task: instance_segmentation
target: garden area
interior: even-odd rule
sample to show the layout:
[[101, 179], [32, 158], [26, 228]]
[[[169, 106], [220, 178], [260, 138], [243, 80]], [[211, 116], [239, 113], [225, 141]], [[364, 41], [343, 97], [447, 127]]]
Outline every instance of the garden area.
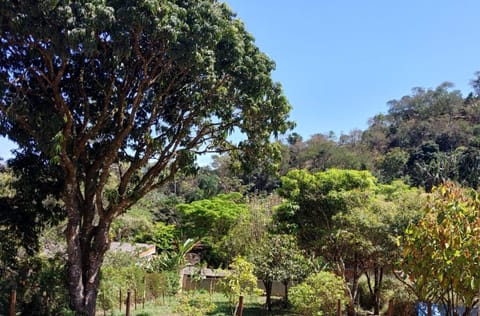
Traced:
[[0, 157], [0, 315], [65, 316], [174, 315], [178, 316], [229, 315], [328, 316], [332, 315], [471, 316], [480, 303], [480, 72], [471, 83], [473, 90], [465, 96], [449, 82], [434, 88], [414, 88], [411, 94], [387, 102], [387, 111], [371, 117], [365, 130], [354, 129], [347, 133], [312, 133], [307, 139], [294, 130], [296, 124], [289, 116], [293, 109], [279, 83], [274, 81], [275, 62], [262, 51], [235, 12], [222, 0], [47, 1], [1, 0], [0, 11], [0, 146], [9, 139], [11, 156]]

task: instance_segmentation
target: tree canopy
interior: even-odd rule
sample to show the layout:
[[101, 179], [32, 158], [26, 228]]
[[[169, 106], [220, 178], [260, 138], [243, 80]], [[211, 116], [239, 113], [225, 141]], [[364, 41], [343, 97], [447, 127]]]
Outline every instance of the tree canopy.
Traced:
[[478, 262], [479, 258], [478, 245], [480, 241], [479, 200], [478, 192], [461, 188], [450, 182], [435, 188], [425, 209], [425, 214], [416, 225], [410, 225], [403, 240], [404, 252], [403, 250], [402, 268], [413, 282], [413, 288], [421, 300], [438, 300], [446, 306], [446, 315], [455, 315], [457, 307], [461, 305], [466, 307], [465, 315], [469, 315], [471, 309], [478, 301], [478, 289], [480, 285], [480, 273], [478, 269]]
[[[109, 244], [108, 231], [112, 220], [152, 189], [165, 183], [177, 173], [192, 171], [197, 154], [240, 149], [243, 162], [271, 154], [270, 137], [284, 132], [293, 125], [287, 119], [290, 107], [279, 85], [270, 78], [275, 64], [255, 46], [253, 38], [226, 5], [213, 0], [125, 1], [40, 1], [36, 3], [4, 0], [0, 2], [0, 23], [2, 27], [0, 38], [0, 134], [8, 137], [19, 145], [18, 153], [32, 155], [45, 170], [58, 165], [63, 175], [52, 178], [62, 184], [61, 196], [68, 219], [66, 230], [71, 304], [76, 311], [93, 315], [98, 284], [98, 272]], [[107, 191], [107, 183], [113, 170], [118, 174], [118, 184]], [[242, 133], [245, 138], [235, 143], [229, 137], [234, 132]]]

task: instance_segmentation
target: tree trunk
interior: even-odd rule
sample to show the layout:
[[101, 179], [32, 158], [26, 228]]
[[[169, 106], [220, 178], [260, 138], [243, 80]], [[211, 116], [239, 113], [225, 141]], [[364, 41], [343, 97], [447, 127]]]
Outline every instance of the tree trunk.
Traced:
[[[347, 314], [348, 316], [352, 316], [356, 315], [355, 304], [356, 298], [357, 300], [358, 290], [358, 283], [360, 276], [361, 270], [360, 272], [359, 265], [357, 260], [357, 256], [355, 254], [355, 258], [353, 268], [353, 274], [351, 282], [351, 288], [348, 292], [349, 296], [349, 302], [347, 305], [347, 310], [346, 308]], [[348, 281], [346, 277], [345, 276], [344, 279], [347, 283]]]
[[95, 312], [99, 281], [100, 281], [100, 269], [104, 259], [104, 256], [109, 247], [110, 243], [108, 232], [109, 232], [110, 221], [99, 220], [98, 226], [94, 226], [87, 221], [80, 221], [80, 212], [70, 209], [66, 232], [68, 262], [68, 283], [70, 298], [70, 306], [77, 315], [83, 315], [94, 316]]
[[263, 280], [266, 292], [266, 300], [267, 310], [270, 311], [272, 310], [272, 306], [271, 297], [273, 282], [270, 280]]
[[183, 265], [179, 267], [178, 268], [178, 280], [179, 284], [178, 287], [177, 294], [182, 294], [183, 289], [184, 277], [184, 269]]
[[355, 307], [354, 303], [350, 301], [348, 305], [347, 306], [347, 315], [350, 316], [355, 316], [356, 312], [355, 311]]
[[374, 305], [374, 315], [379, 315], [381, 306], [380, 293], [383, 276], [383, 268], [376, 265], [374, 267], [374, 289], [373, 293]]

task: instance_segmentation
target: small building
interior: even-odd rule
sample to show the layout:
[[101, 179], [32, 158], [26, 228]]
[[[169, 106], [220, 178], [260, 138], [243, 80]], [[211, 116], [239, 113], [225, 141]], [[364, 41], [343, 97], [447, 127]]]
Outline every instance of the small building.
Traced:
[[183, 282], [182, 287], [184, 290], [188, 290], [203, 289], [208, 290], [211, 292], [215, 290], [217, 285], [218, 281], [225, 277], [225, 271], [220, 269], [215, 269], [205, 268], [194, 266], [189, 265], [183, 269]]

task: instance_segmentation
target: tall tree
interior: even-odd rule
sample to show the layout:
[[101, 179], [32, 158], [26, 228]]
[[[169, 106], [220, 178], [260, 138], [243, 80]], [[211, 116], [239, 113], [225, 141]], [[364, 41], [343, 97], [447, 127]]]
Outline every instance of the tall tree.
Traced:
[[330, 169], [326, 171], [311, 174], [304, 170], [292, 170], [283, 178], [280, 194], [288, 200], [276, 210], [275, 218], [278, 230], [297, 234], [301, 246], [324, 258], [332, 267], [337, 275], [341, 276], [349, 284], [347, 288], [349, 301], [347, 311], [348, 315], [354, 315], [357, 300], [359, 279], [362, 274], [368, 273], [371, 295], [377, 314], [380, 308], [380, 294], [384, 272], [391, 268], [391, 263], [399, 254], [395, 241], [415, 215], [414, 211], [421, 201], [418, 190], [411, 190], [401, 182], [394, 182], [389, 185], [377, 185], [377, 179], [367, 171], [343, 170]]
[[[31, 2], [2, 0], [0, 4], [0, 23], [2, 27], [0, 38], [0, 133], [7, 136], [18, 144], [20, 153], [36, 154], [43, 168], [59, 167], [63, 174], [53, 179], [63, 185], [61, 198], [68, 218], [66, 230], [70, 305], [79, 314], [94, 315], [100, 268], [109, 245], [109, 229], [113, 219], [121, 214], [148, 192], [172, 179], [176, 173], [193, 171], [196, 154], [238, 149], [244, 153], [242, 162], [271, 154], [270, 137], [286, 131], [292, 124], [286, 119], [290, 108], [278, 84], [270, 78], [275, 64], [254, 45], [253, 38], [225, 4], [212, 0], [49, 1]], [[114, 166], [118, 175], [118, 184], [112, 189], [105, 189]], [[242, 141], [233, 144], [228, 137], [235, 130], [245, 135]]]

